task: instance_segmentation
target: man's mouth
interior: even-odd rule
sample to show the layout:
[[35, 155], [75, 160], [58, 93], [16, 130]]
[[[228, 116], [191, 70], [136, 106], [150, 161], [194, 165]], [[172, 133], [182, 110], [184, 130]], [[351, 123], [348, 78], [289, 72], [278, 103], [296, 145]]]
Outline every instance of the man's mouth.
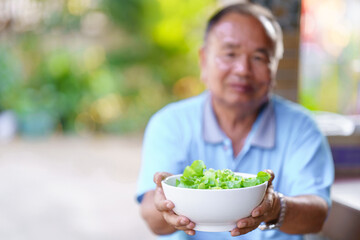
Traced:
[[231, 83], [229, 85], [231, 89], [237, 92], [242, 93], [249, 93], [254, 91], [254, 89], [251, 85], [247, 84]]

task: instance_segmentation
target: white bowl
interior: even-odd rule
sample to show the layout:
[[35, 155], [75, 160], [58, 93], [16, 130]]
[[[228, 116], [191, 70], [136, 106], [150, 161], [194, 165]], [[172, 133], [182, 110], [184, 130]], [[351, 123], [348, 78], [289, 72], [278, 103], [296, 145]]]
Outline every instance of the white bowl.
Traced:
[[[176, 179], [180, 178], [182, 174], [170, 176], [162, 181], [162, 185], [166, 199], [167, 199], [174, 203], [175, 207], [173, 210], [176, 214], [184, 216], [188, 218], [196, 224], [194, 229], [198, 231], [217, 232], [230, 231], [236, 227], [236, 222], [241, 219], [250, 216], [253, 209], [261, 203], [264, 197], [267, 186], [267, 182], [256, 186], [243, 188], [231, 189], [193, 189], [176, 187]], [[234, 173], [246, 178], [251, 177], [256, 177], [256, 175], [243, 173]]]

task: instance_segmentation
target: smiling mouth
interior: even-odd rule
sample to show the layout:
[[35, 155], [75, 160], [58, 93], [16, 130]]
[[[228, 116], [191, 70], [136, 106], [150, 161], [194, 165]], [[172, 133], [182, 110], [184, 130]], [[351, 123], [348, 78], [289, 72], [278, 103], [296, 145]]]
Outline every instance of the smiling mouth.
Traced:
[[237, 91], [235, 92], [244, 93], [249, 93], [254, 91], [254, 89], [251, 85], [243, 84], [229, 84], [229, 85], [231, 89]]

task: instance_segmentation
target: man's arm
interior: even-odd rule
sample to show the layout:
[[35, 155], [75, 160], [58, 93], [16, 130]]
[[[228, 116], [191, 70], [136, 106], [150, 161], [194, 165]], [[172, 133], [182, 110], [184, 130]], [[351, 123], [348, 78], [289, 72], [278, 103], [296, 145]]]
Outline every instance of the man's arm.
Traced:
[[[286, 207], [285, 216], [280, 230], [289, 234], [302, 234], [319, 232], [326, 218], [328, 210], [328, 205], [324, 199], [315, 195], [299, 195], [301, 196], [289, 197], [284, 196]], [[245, 234], [257, 228], [261, 222], [272, 223], [277, 222], [279, 218], [281, 205], [279, 195], [274, 192], [272, 182], [274, 178], [274, 173], [270, 170], [266, 170], [273, 176], [269, 181], [269, 185], [263, 202], [253, 210], [250, 217], [242, 219], [237, 222], [237, 227], [231, 231], [231, 235], [234, 236]]]
[[[313, 195], [302, 195], [304, 196], [289, 197], [285, 197], [286, 205], [286, 211], [284, 220], [280, 230], [289, 234], [298, 234], [315, 233], [320, 231], [326, 218], [328, 209], [326, 201], [320, 197]], [[273, 201], [268, 201], [269, 198], [266, 198], [267, 203], [263, 202], [260, 206], [254, 209], [250, 217], [238, 221], [237, 227], [231, 231], [231, 235], [234, 236], [245, 234], [257, 228], [261, 222], [277, 222], [280, 212], [280, 200], [273, 197]]]
[[155, 195], [155, 190], [153, 190], [146, 193], [145, 194], [141, 203], [140, 209], [142, 217], [145, 220], [152, 232], [158, 235], [163, 235], [172, 233], [176, 231], [176, 229], [167, 223], [163, 217], [163, 216], [160, 211], [158, 211], [155, 207], [154, 197]]
[[327, 216], [328, 208], [326, 201], [322, 198], [318, 196], [314, 195], [301, 195], [303, 196], [289, 197], [285, 197], [286, 204], [287, 208], [283, 224], [280, 230], [286, 233], [293, 234], [298, 234], [315, 233], [320, 231]]
[[155, 234], [160, 235], [170, 234], [178, 230], [182, 230], [186, 233], [193, 236], [196, 232], [192, 229], [195, 227], [195, 224], [185, 217], [176, 215], [173, 211], [174, 205], [170, 200], [166, 200], [161, 184], [162, 180], [172, 174], [161, 172], [155, 174], [154, 179], [155, 184], [156, 182], [156, 189], [149, 191], [144, 195], [140, 208], [141, 214], [144, 219], [147, 223], [150, 228]]
[[[161, 180], [171, 174], [162, 172], [155, 175], [156, 171], [166, 171], [175, 174], [180, 173], [182, 164], [186, 155], [186, 149], [181, 147], [182, 131], [175, 119], [176, 115], [172, 114], [172, 110], [168, 108], [154, 115], [149, 122], [145, 132], [144, 139], [142, 160], [141, 169], [138, 182], [138, 196], [140, 201], [140, 213], [148, 225], [152, 232], [158, 235], [170, 234], [176, 231], [180, 225], [176, 221], [178, 216], [172, 211], [174, 204], [166, 200], [161, 187]], [[165, 205], [170, 203], [170, 208]], [[142, 198], [139, 196], [143, 194]]]

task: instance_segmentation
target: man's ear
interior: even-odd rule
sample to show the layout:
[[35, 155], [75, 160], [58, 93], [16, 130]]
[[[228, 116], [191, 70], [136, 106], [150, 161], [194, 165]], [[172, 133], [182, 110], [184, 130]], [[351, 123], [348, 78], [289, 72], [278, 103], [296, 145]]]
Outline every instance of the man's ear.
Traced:
[[205, 83], [206, 83], [207, 77], [207, 65], [206, 58], [206, 50], [205, 46], [202, 46], [199, 50], [199, 56], [200, 72], [200, 79]]
[[275, 87], [277, 82], [276, 79], [277, 72], [279, 60], [277, 59], [273, 59], [270, 66], [271, 70], [271, 79], [272, 77], [271, 84], [271, 88], [274, 88]]

